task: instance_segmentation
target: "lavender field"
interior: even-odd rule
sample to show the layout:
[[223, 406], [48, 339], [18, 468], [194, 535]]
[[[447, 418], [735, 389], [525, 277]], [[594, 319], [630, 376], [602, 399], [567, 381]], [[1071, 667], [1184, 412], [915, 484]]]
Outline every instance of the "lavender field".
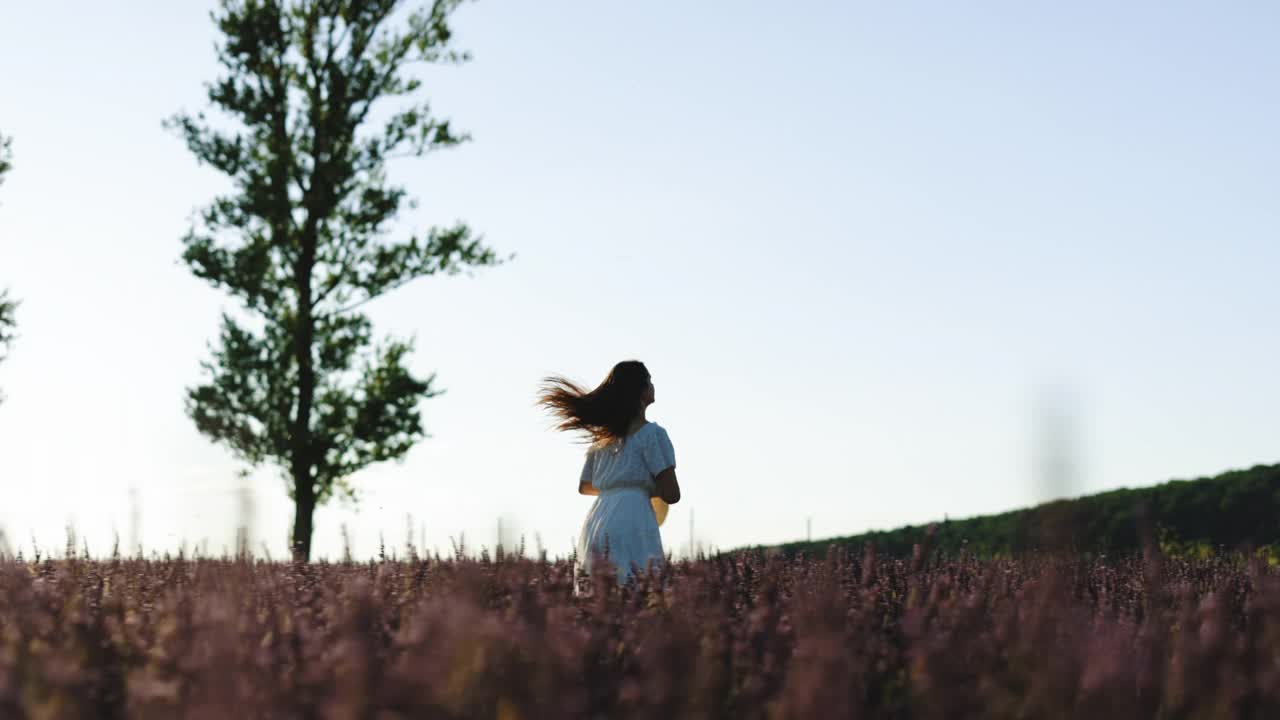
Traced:
[[754, 552], [672, 563], [661, 574], [621, 588], [604, 576], [584, 579], [584, 593], [574, 596], [571, 560], [537, 561], [515, 556], [295, 564], [248, 559], [8, 559], [0, 563], [0, 718], [844, 718], [1280, 717], [1280, 573], [1255, 558], [1175, 559], [1154, 554], [1108, 559], [1032, 557], [1019, 560], [981, 560], [970, 556], [890, 559], [831, 552], [826, 557], [791, 559]]

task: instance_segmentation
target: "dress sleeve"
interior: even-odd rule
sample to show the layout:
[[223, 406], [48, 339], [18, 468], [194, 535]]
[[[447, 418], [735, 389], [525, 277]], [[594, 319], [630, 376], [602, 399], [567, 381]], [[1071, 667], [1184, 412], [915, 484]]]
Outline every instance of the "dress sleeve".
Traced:
[[649, 441], [643, 449], [642, 455], [645, 466], [651, 477], [655, 477], [665, 470], [675, 466], [675, 456], [673, 446], [665, 429], [658, 426]]
[[584, 484], [593, 484], [593, 459], [592, 454], [589, 450], [586, 455], [580, 477], [579, 486], [580, 487]]

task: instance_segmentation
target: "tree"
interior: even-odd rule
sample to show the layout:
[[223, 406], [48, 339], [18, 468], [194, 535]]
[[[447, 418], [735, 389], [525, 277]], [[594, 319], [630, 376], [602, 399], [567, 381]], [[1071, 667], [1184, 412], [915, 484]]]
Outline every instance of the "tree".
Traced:
[[[0, 362], [5, 359], [15, 337], [14, 330], [16, 326], [16, 320], [15, 315], [18, 303], [10, 299], [7, 289], [0, 289]], [[0, 184], [2, 184], [5, 176], [11, 167], [11, 139], [0, 135]], [[0, 395], [1, 402], [4, 395]]]
[[[291, 535], [295, 558], [309, 559], [315, 508], [335, 496], [356, 499], [350, 476], [370, 464], [402, 457], [424, 434], [418, 404], [437, 394], [433, 375], [418, 378], [405, 365], [412, 343], [392, 338], [375, 343], [370, 319], [358, 310], [367, 302], [420, 277], [498, 264], [501, 260], [462, 223], [391, 241], [388, 226], [408, 202], [405, 190], [385, 179], [388, 159], [420, 156], [467, 140], [414, 96], [422, 82], [407, 71], [413, 63], [460, 63], [468, 56], [453, 49], [449, 17], [461, 0], [435, 0], [428, 7], [406, 8], [401, 0], [223, 0], [211, 15], [221, 34], [217, 58], [225, 74], [207, 88], [209, 101], [230, 122], [214, 123], [202, 114], [179, 114], [167, 121], [198, 160], [229, 176], [235, 188], [200, 212], [184, 240], [184, 260], [195, 275], [236, 298], [244, 308], [240, 318], [223, 313], [219, 343], [203, 366], [207, 381], [187, 390], [186, 409], [198, 429], [250, 465], [271, 464], [281, 469], [296, 511]], [[381, 101], [398, 99], [401, 106], [384, 110]]]
[[11, 138], [0, 136], [0, 183], [2, 185], [4, 176], [11, 169]]
[[7, 290], [0, 290], [0, 361], [4, 360], [15, 336], [14, 329], [16, 325], [15, 316], [18, 303], [10, 299]]

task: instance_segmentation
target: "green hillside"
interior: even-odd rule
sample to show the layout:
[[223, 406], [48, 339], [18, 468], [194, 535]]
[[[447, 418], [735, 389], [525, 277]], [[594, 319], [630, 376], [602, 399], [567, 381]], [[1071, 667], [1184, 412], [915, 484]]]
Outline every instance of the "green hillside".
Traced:
[[[962, 546], [980, 555], [1009, 555], [1039, 549], [1062, 548], [1085, 552], [1121, 553], [1141, 548], [1143, 527], [1168, 550], [1178, 552], [1211, 552], [1221, 548], [1280, 546], [1280, 465], [1262, 465], [1192, 480], [1175, 480], [1148, 488], [1115, 490], [999, 514], [936, 523], [933, 546], [945, 552], [957, 552]], [[913, 545], [922, 541], [929, 527], [924, 525], [776, 546], [786, 554], [822, 554], [833, 543], [859, 552], [869, 542], [880, 552], [897, 555], [911, 553]]]

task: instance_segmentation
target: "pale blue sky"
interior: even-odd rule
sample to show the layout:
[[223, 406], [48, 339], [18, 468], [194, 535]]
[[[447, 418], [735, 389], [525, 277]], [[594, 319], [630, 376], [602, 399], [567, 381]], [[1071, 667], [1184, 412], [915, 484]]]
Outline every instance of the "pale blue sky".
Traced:
[[[464, 218], [516, 261], [472, 278], [426, 279], [369, 307], [381, 330], [418, 336], [415, 368], [437, 371], [446, 395], [424, 406], [430, 438], [402, 462], [365, 472], [359, 511], [333, 506], [318, 513], [317, 553], [338, 555], [340, 523], [350, 524], [359, 554], [376, 552], [378, 531], [399, 545], [408, 513], [425, 526], [427, 545], [447, 549], [450, 535], [492, 544], [497, 517], [565, 554], [591, 500], [573, 493], [582, 452], [531, 406], [538, 378], [557, 371], [594, 383], [618, 360], [637, 357], [653, 370], [659, 400], [649, 414], [672, 432], [685, 494], [663, 530], [666, 546], [680, 551], [694, 510], [699, 538], [723, 547], [800, 538], [811, 515], [815, 537], [1006, 509], [1045, 498], [1036, 463], [1037, 397], [1047, 383], [1071, 389], [1078, 491], [1135, 486], [1280, 460], [1278, 294], [1280, 210], [1280, 6], [1262, 2], [525, 3], [492, 1], [466, 5], [456, 16], [457, 36], [476, 61], [427, 75], [435, 108], [475, 135], [472, 145], [392, 169], [423, 205], [400, 226]], [[6, 3], [0, 23], [0, 133], [14, 136], [15, 169], [0, 191], [0, 282], [22, 299], [20, 343], [0, 370], [0, 479], [7, 488], [0, 523], [15, 540], [59, 546], [68, 520], [104, 552], [115, 527], [128, 537], [128, 487], [139, 488], [148, 549], [207, 539], [214, 550], [231, 541], [236, 515], [236, 463], [194, 431], [181, 406], [226, 300], [191, 277], [177, 261], [188, 216], [223, 186], [159, 125], [173, 111], [203, 108], [202, 83], [216, 76], [206, 2]], [[291, 510], [275, 472], [255, 474], [256, 537], [281, 554]]]

